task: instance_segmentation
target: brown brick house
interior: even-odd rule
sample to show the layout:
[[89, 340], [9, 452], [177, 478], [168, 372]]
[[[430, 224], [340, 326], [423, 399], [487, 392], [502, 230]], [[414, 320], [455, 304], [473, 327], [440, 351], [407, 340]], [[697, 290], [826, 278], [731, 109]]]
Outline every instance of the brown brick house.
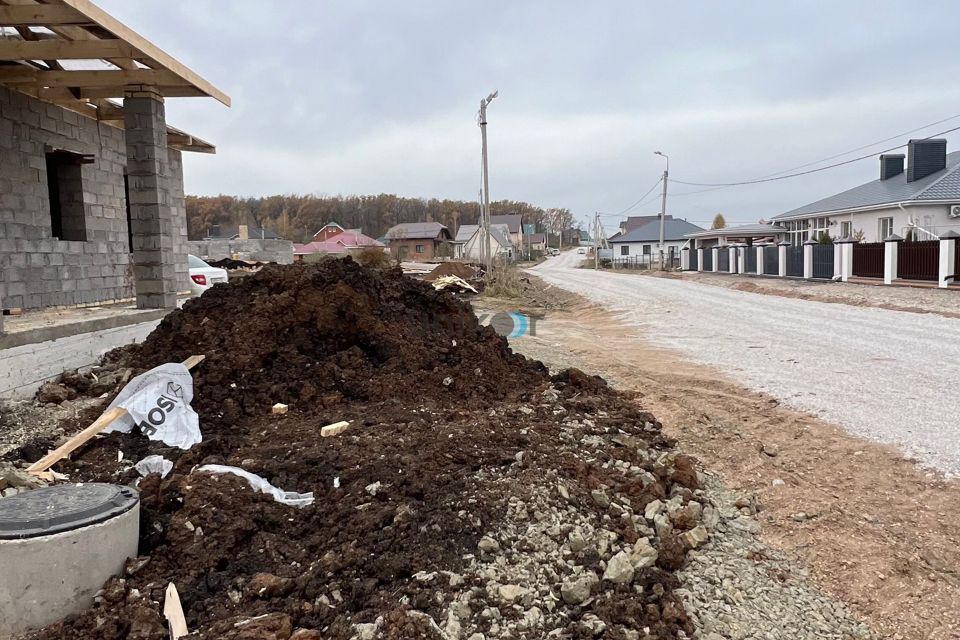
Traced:
[[402, 260], [422, 261], [429, 260], [439, 257], [450, 257], [452, 253], [452, 236], [448, 228], [438, 222], [399, 223], [387, 231], [386, 237], [387, 243], [392, 255]]

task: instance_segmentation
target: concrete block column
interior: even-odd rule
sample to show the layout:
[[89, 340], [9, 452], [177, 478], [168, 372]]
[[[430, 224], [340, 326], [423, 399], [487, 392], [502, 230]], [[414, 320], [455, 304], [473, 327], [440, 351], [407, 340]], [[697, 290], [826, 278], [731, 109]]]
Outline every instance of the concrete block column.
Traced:
[[124, 117], [132, 242], [136, 296], [138, 308], [171, 308], [176, 306], [178, 286], [176, 270], [178, 261], [186, 259], [184, 255], [178, 255], [174, 234], [173, 208], [171, 201], [169, 169], [164, 103], [162, 97], [150, 91], [128, 92], [124, 98]]
[[[960, 236], [955, 231], [949, 230], [940, 236], [939, 253], [939, 279], [938, 286], [941, 288], [947, 288], [950, 283], [948, 276], [955, 275], [955, 261], [957, 245], [957, 240]], [[2, 326], [0, 326], [0, 332], [2, 332]]]
[[736, 254], [738, 259], [737, 262], [737, 272], [741, 274], [746, 273], [746, 251], [751, 249], [746, 245], [741, 245], [737, 247]]
[[779, 277], [786, 277], [787, 273], [787, 248], [791, 244], [787, 242], [781, 242], [777, 244], [778, 253], [778, 261]]
[[841, 268], [842, 256], [842, 249], [838, 239], [833, 245], [834, 249], [834, 274], [833, 272], [834, 277], [842, 276]]
[[764, 275], [764, 256], [765, 246], [760, 245], [755, 247], [756, 255], [756, 271], [757, 275]]
[[702, 273], [703, 269], [703, 264], [704, 248], [697, 248], [697, 271]]
[[903, 240], [900, 236], [893, 234], [885, 239], [884, 284], [890, 285], [893, 281], [897, 279], [898, 267], [898, 254], [899, 242]]
[[852, 238], [844, 238], [837, 241], [836, 244], [840, 249], [840, 273], [841, 281], [847, 282], [852, 275], [853, 257], [853, 250], [854, 242]]
[[803, 277], [806, 279], [813, 279], [813, 247], [818, 242], [811, 240], [804, 241], [803, 250]]
[[728, 272], [732, 274], [737, 273], [737, 247], [731, 246], [727, 249], [729, 253], [728, 268]]
[[711, 249], [712, 253], [712, 272], [719, 272], [719, 247], [714, 247]]

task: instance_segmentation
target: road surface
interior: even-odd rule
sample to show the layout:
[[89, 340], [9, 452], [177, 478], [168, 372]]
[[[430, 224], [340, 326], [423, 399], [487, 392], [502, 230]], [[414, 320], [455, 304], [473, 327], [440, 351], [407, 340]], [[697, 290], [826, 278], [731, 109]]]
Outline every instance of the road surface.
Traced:
[[864, 438], [897, 446], [906, 454], [955, 477], [960, 473], [960, 320], [938, 316], [816, 302], [750, 293], [673, 279], [581, 269], [577, 265], [585, 257], [570, 250], [530, 270], [548, 282], [581, 295], [621, 315], [654, 345], [675, 350], [694, 362], [710, 366], [747, 387], [770, 394], [787, 405], [816, 414]]

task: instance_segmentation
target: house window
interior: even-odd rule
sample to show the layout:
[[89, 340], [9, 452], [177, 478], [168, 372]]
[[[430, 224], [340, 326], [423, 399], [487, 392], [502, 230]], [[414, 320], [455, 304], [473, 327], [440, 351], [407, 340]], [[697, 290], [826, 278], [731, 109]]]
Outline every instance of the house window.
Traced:
[[852, 235], [852, 221], [842, 221], [841, 224], [841, 236], [844, 238], [850, 238]]
[[823, 234], [828, 234], [829, 218], [825, 217], [819, 217], [813, 219], [811, 239], [819, 241]]
[[418, 253], [424, 253], [424, 245], [420, 244], [419, 244], [415, 246], [415, 252]]
[[893, 234], [893, 217], [885, 217], [878, 220], [879, 234], [878, 241], [884, 241], [888, 237]]
[[46, 153], [46, 162], [51, 230], [52, 237], [66, 241], [86, 241], [87, 237], [83, 192], [82, 165], [92, 163], [93, 157], [58, 150]]
[[810, 223], [809, 219], [803, 220], [795, 220], [786, 222], [786, 227], [788, 231], [788, 239], [792, 246], [800, 246], [807, 240]]
[[643, 255], [647, 256], [651, 255], [651, 245], [646, 244], [648, 245], [643, 245]]
[[629, 256], [629, 245], [621, 245], [620, 250], [620, 255], [625, 256]]

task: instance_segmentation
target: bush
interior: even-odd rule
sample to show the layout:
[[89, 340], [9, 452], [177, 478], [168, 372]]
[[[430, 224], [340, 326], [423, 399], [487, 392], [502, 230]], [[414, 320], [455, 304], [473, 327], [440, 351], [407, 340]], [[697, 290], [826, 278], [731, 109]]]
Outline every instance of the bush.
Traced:
[[522, 297], [524, 289], [519, 273], [515, 268], [505, 265], [494, 265], [489, 274], [483, 293], [486, 296], [498, 298], [517, 298]]
[[391, 257], [382, 249], [374, 247], [370, 247], [361, 250], [353, 254], [353, 258], [360, 264], [366, 267], [378, 269], [390, 268], [392, 265]]

